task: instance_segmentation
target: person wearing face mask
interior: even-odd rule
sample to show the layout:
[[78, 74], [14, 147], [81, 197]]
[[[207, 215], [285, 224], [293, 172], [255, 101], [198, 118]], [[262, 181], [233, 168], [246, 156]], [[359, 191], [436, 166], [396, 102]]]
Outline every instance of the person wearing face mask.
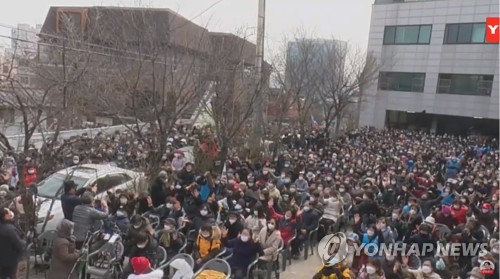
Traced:
[[305, 201], [303, 208], [298, 224], [297, 231], [298, 229], [298, 234], [295, 240], [291, 244], [291, 251], [293, 259], [298, 259], [300, 256], [299, 248], [307, 239], [310, 232], [318, 227], [319, 223], [320, 216], [320, 212], [315, 208], [317, 202], [313, 202]]
[[332, 191], [328, 188], [327, 188], [323, 197], [324, 198], [319, 201], [324, 205], [323, 209], [324, 213], [323, 212], [322, 224], [324, 224], [327, 231], [324, 233], [328, 233], [329, 230], [336, 231], [333, 227], [334, 223], [338, 229], [341, 221], [340, 216], [344, 214], [344, 205], [343, 201], [340, 196], [336, 191]]
[[249, 229], [243, 229], [238, 237], [231, 239], [229, 239], [227, 230], [222, 230], [222, 241], [225, 247], [231, 249], [232, 253], [232, 257], [228, 259], [228, 262], [231, 267], [231, 273], [235, 275], [234, 279], [242, 279], [246, 278], [246, 274], [248, 267], [255, 258], [255, 255], [262, 252], [262, 250], [258, 242], [255, 241], [253, 235], [252, 231]]
[[[142, 232], [137, 235], [137, 242], [131, 249], [128, 255], [130, 259], [137, 257], [144, 257], [148, 259], [150, 263], [151, 268], [154, 269], [158, 267], [159, 262], [161, 255], [157, 253], [159, 244], [156, 239], [145, 232]], [[124, 279], [134, 272], [130, 262], [125, 266], [123, 270], [122, 279]]]
[[[407, 240], [406, 242], [410, 244], [414, 244], [418, 246], [419, 251], [425, 251], [426, 253], [421, 255], [422, 260], [423, 259], [425, 258], [429, 258], [433, 257], [437, 247], [437, 243], [434, 239], [431, 234], [432, 233], [432, 229], [428, 224], [424, 223], [418, 227], [418, 234], [414, 235]], [[431, 250], [424, 250], [424, 247], [428, 247], [431, 246], [434, 248]]]
[[183, 244], [183, 240], [177, 232], [176, 229], [176, 223], [175, 219], [168, 218], [164, 221], [164, 225], [162, 230], [161, 230], [155, 235], [158, 240], [160, 245], [166, 249], [168, 259], [172, 258], [172, 257], [178, 253]]
[[37, 179], [37, 169], [36, 167], [31, 160], [26, 164], [26, 165], [23, 172], [24, 181], [24, 185], [27, 187], [29, 187], [32, 183], [36, 183]]
[[498, 217], [498, 213], [496, 213], [492, 210], [491, 205], [490, 203], [483, 203], [480, 207], [481, 209], [474, 205], [471, 207], [475, 217], [479, 223], [485, 226], [489, 231], [490, 232], [492, 232], [494, 227], [495, 218]]
[[179, 171], [176, 176], [176, 180], [178, 181], [181, 186], [186, 186], [191, 184], [195, 182], [196, 177], [194, 172], [193, 171], [193, 167], [194, 167], [193, 163], [189, 162], [188, 161], [183, 169]]
[[274, 199], [278, 201], [282, 199], [280, 192], [276, 186], [277, 185], [271, 184], [273, 183], [268, 183], [267, 187], [269, 190], [269, 197]]
[[286, 211], [284, 215], [282, 215], [276, 212], [273, 207], [274, 204], [273, 199], [269, 199], [268, 206], [269, 213], [273, 218], [277, 220], [277, 223], [280, 234], [286, 246], [290, 244], [289, 242], [294, 236], [297, 224], [296, 221], [296, 210], [294, 209]]
[[376, 228], [382, 233], [383, 237], [383, 242], [388, 245], [394, 242], [397, 238], [397, 233], [393, 231], [393, 229], [389, 226], [388, 226], [386, 218], [382, 217], [377, 220]]
[[213, 219], [214, 217], [212, 213], [208, 204], [203, 204], [200, 208], [198, 213], [192, 220], [193, 229], [198, 230], [204, 225], [210, 223]]
[[386, 279], [385, 274], [378, 259], [374, 258], [369, 258], [364, 268], [362, 268], [358, 274], [357, 279]]
[[98, 228], [98, 221], [108, 218], [108, 209], [107, 204], [104, 200], [101, 204], [104, 206], [104, 213], [94, 208], [94, 201], [92, 195], [86, 192], [81, 198], [82, 204], [75, 207], [72, 220], [75, 224], [74, 229], [74, 234], [76, 238], [76, 248], [81, 249], [89, 231], [92, 232], [96, 228]]
[[268, 264], [271, 264], [278, 259], [279, 254], [278, 251], [280, 244], [281, 239], [279, 231], [276, 228], [276, 219], [272, 218], [267, 222], [267, 225], [262, 228], [259, 234], [257, 239], [261, 246], [262, 250], [261, 256], [259, 258], [259, 263], [262, 268], [267, 269]]
[[[367, 262], [368, 256], [366, 255], [371, 255], [374, 251], [378, 251], [378, 247], [383, 241], [383, 236], [379, 230], [377, 230], [376, 226], [377, 225], [373, 224], [368, 226], [366, 232], [361, 234], [362, 235], [361, 240], [361, 244], [366, 246], [363, 251], [363, 253], [361, 256], [360, 263], [361, 265]], [[359, 231], [359, 227], [358, 229], [355, 231]]]
[[457, 220], [459, 224], [465, 224], [467, 220], [467, 214], [469, 210], [470, 209], [466, 206], [462, 204], [461, 200], [455, 200], [452, 205], [451, 209], [451, 213]]
[[22, 240], [20, 231], [15, 227], [14, 222], [15, 213], [6, 208], [0, 208], [0, 247], [2, 247], [0, 251], [0, 278], [17, 278], [17, 270], [18, 264], [21, 260], [26, 246], [26, 241]]
[[458, 220], [454, 217], [456, 216], [451, 215], [451, 208], [448, 206], [443, 206], [440, 211], [435, 214], [434, 217], [437, 223], [443, 224], [447, 226], [450, 230], [454, 228], [454, 227], [458, 225]]
[[73, 267], [80, 256], [80, 254], [75, 245], [75, 238], [73, 234], [74, 226], [73, 222], [63, 219], [58, 225], [56, 231], [56, 236], [52, 244], [52, 249], [50, 269], [47, 274], [47, 278], [67, 278], [74, 279], [78, 278], [77, 272], [71, 273]]
[[289, 178], [285, 172], [282, 172], [280, 176], [277, 181], [277, 185], [278, 189], [282, 189], [285, 185], [289, 185], [291, 183], [290, 176]]
[[294, 183], [296, 187], [297, 191], [297, 192], [302, 193], [306, 192], [309, 187], [309, 184], [305, 178], [303, 173], [302, 172]]
[[429, 216], [431, 213], [431, 209], [432, 207], [437, 205], [440, 204], [441, 201], [443, 197], [442, 196], [438, 196], [438, 197], [434, 199], [430, 199], [429, 197], [429, 193], [424, 193], [421, 197], [419, 203], [422, 214], [423, 217]]
[[228, 240], [231, 240], [237, 238], [244, 228], [244, 226], [239, 219], [239, 215], [235, 212], [229, 212], [227, 216], [227, 220], [225, 224], [225, 228], [227, 229], [227, 233], [226, 236]]
[[377, 217], [381, 216], [380, 215], [380, 212], [378, 203], [374, 200], [375, 196], [373, 192], [369, 190], [363, 192], [363, 199], [361, 203], [357, 206], [357, 210], [356, 211], [362, 216], [368, 216], [373, 215]]
[[201, 267], [204, 263], [213, 258], [221, 251], [222, 247], [221, 239], [222, 233], [218, 226], [214, 226], [207, 224], [201, 227], [195, 242], [195, 251], [196, 267]]
[[246, 227], [250, 229], [254, 235], [258, 235], [261, 229], [267, 224], [266, 217], [266, 216], [263, 209], [261, 205], [260, 204], [257, 206], [252, 210], [250, 215], [245, 219], [245, 223]]
[[409, 278], [424, 279], [441, 279], [441, 276], [433, 271], [433, 267], [432, 262], [431, 260], [427, 260], [423, 261], [422, 266], [422, 267], [416, 270], [410, 269], [408, 268], [408, 264], [409, 260], [408, 257], [402, 257], [402, 264], [401, 268], [404, 275]]

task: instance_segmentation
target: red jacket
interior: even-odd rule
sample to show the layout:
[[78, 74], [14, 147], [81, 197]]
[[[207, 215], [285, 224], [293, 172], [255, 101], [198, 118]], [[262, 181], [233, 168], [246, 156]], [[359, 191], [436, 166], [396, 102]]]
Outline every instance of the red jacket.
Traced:
[[[37, 168], [32, 166], [25, 168], [23, 172], [25, 186], [27, 187], [32, 183], [36, 183], [37, 179]], [[31, 169], [32, 171], [33, 169], [33, 173], [31, 173], [31, 174], [27, 171]]]
[[280, 231], [281, 237], [283, 240], [285, 245], [287, 245], [290, 240], [294, 237], [296, 224], [296, 220], [295, 219], [287, 220], [286, 221], [284, 215], [279, 214], [275, 211], [273, 207], [269, 207], [269, 212], [274, 219], [276, 219], [279, 231]]
[[459, 209], [455, 209], [453, 205], [451, 208], [451, 211], [452, 215], [456, 218], [459, 224], [465, 224], [466, 222], [468, 210], [468, 207], [464, 205], [462, 205]]

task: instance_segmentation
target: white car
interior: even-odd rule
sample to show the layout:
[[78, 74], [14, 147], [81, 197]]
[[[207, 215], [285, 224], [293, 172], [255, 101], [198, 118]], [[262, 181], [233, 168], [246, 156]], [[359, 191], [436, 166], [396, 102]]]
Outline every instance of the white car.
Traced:
[[[39, 205], [37, 230], [39, 234], [48, 215], [48, 221], [44, 231], [55, 230], [58, 224], [64, 217], [60, 197], [64, 192], [62, 186], [64, 181], [72, 180], [78, 185], [78, 189], [89, 186], [97, 182], [98, 191], [95, 199], [101, 199], [107, 197], [107, 190], [114, 189], [139, 189], [144, 174], [107, 165], [87, 164], [82, 165], [68, 168], [58, 171], [39, 183], [37, 186], [38, 190], [38, 199], [37, 204]], [[52, 208], [48, 214], [52, 201], [54, 197], [56, 197]]]

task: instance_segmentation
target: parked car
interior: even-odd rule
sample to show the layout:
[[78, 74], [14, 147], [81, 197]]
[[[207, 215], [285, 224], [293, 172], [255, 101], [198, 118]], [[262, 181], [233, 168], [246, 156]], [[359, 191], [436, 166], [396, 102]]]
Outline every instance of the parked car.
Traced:
[[63, 193], [64, 189], [62, 189], [63, 182], [67, 180], [72, 180], [77, 184], [79, 189], [97, 183], [98, 189], [96, 199], [104, 199], [107, 195], [107, 191], [111, 189], [138, 189], [143, 181], [144, 174], [107, 165], [89, 164], [67, 168], [59, 171], [53, 174], [41, 182], [37, 185], [38, 191], [38, 199], [37, 203], [39, 207], [38, 212], [38, 220], [37, 231], [40, 233], [50, 208], [51, 203], [55, 196], [55, 201], [48, 217], [49, 219], [44, 231], [56, 229], [57, 225], [64, 217], [60, 197]]

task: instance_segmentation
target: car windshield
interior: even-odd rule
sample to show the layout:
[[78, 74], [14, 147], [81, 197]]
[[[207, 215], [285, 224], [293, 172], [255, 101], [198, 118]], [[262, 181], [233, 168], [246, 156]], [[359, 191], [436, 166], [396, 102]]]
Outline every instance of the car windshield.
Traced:
[[[42, 197], [52, 198], [56, 195], [58, 191], [62, 186], [65, 180], [73, 180], [77, 184], [79, 189], [80, 188], [87, 184], [88, 179], [80, 177], [75, 176], [71, 176], [59, 173], [57, 173], [52, 175], [43, 181], [38, 185], [38, 195]], [[57, 197], [59, 197], [63, 194], [64, 189], [62, 189]]]

